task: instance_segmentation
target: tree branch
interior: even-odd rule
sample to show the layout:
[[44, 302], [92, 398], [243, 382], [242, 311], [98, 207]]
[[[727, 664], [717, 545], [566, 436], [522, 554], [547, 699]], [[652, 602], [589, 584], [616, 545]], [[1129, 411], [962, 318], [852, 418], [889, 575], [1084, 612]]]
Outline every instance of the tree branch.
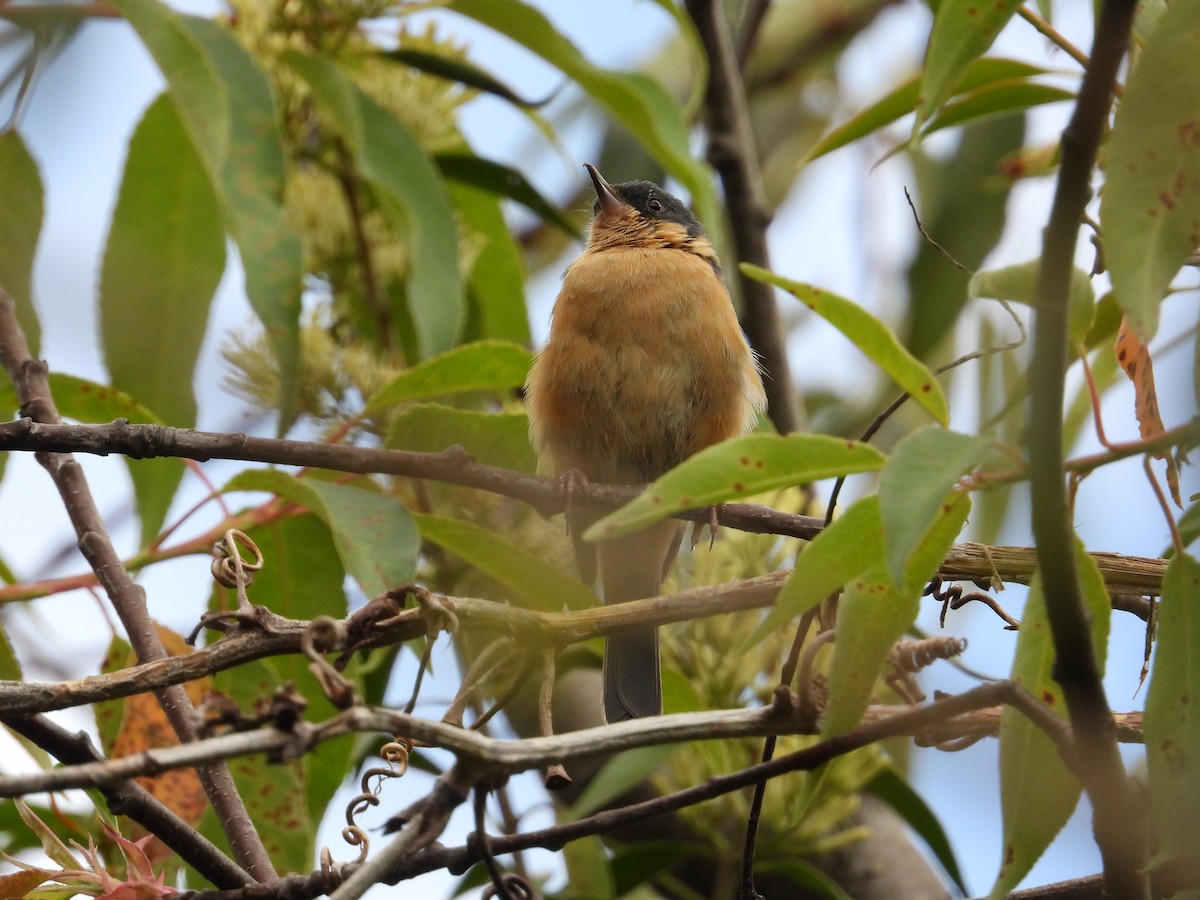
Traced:
[[[54, 481], [76, 533], [79, 548], [103, 586], [140, 661], [151, 662], [168, 657], [146, 607], [144, 590], [131, 580], [113, 546], [79, 464], [69, 454], [39, 453], [37, 459]], [[17, 320], [13, 300], [0, 287], [0, 360], [5, 366], [21, 402], [21, 414], [42, 423], [62, 424], [49, 389], [47, 365], [32, 358], [23, 332]], [[275, 871], [225, 765], [199, 768], [198, 775], [211, 804], [217, 812], [236, 858], [259, 882], [275, 879]], [[181, 686], [163, 688], [155, 694], [180, 741], [194, 739], [193, 705]]]
[[1063, 689], [1079, 755], [1076, 769], [1093, 804], [1095, 836], [1104, 862], [1105, 885], [1110, 896], [1134, 899], [1147, 897], [1145, 816], [1121, 762], [1075, 567], [1067, 562], [1073, 559], [1073, 526], [1065, 485], [1062, 413], [1067, 343], [1068, 295], [1079, 226], [1090, 195], [1090, 180], [1100, 139], [1107, 123], [1118, 68], [1126, 48], [1136, 3], [1132, 0], [1105, 0], [1099, 16], [1093, 50], [1074, 111], [1062, 139], [1062, 159], [1053, 206], [1045, 233], [1043, 257], [1037, 289], [1028, 455], [1031, 469], [1033, 529], [1056, 657], [1054, 676]]

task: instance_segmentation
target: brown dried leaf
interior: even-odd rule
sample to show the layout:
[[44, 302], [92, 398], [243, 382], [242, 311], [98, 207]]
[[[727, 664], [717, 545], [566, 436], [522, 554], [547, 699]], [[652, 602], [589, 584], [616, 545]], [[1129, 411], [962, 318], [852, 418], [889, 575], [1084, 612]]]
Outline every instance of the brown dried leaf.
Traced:
[[[1159, 411], [1155, 385], [1152, 360], [1148, 348], [1139, 340], [1130, 326], [1127, 318], [1123, 315], [1114, 346], [1114, 352], [1120, 365], [1135, 387], [1135, 412], [1139, 425], [1140, 434], [1143, 439], [1154, 437], [1166, 430]], [[1167, 481], [1174, 502], [1182, 509], [1177, 462], [1170, 453], [1163, 451], [1155, 454], [1156, 458], [1165, 460]]]

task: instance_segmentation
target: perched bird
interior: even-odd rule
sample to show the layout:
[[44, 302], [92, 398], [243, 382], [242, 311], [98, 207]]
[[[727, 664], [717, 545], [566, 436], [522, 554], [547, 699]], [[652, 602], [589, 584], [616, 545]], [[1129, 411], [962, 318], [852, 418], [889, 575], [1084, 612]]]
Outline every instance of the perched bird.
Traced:
[[[759, 367], [736, 318], [715, 251], [693, 213], [685, 204], [653, 183], [639, 181], [610, 185], [592, 165], [586, 165], [597, 194], [586, 248], [567, 270], [553, 310], [549, 340], [533, 364], [525, 386], [531, 438], [543, 473], [604, 483], [638, 484], [652, 481], [703, 448], [751, 431], [766, 403]], [[581, 575], [591, 585], [598, 565], [604, 601], [608, 604], [656, 596], [678, 550], [683, 526], [669, 519], [636, 534], [591, 545], [579, 536], [600, 514], [572, 506], [567, 513]], [[662, 713], [657, 629], [650, 626], [613, 634], [607, 639], [604, 664], [604, 709], [608, 722]]]

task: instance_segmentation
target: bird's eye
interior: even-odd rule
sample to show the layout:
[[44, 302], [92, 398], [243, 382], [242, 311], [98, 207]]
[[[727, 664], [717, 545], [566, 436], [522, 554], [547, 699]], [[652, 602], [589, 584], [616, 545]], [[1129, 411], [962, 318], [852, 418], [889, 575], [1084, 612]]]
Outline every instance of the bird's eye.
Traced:
[[648, 200], [647, 205], [648, 209], [654, 212], [661, 212], [663, 208], [662, 202], [658, 199], [653, 197]]

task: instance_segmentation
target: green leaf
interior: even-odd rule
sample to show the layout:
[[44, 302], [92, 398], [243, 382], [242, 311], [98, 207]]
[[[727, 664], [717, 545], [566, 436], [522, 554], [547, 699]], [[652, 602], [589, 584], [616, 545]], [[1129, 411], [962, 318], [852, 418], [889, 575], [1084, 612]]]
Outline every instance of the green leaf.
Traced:
[[896, 584], [905, 584], [904, 576], [912, 556], [951, 499], [949, 495], [961, 478], [976, 468], [993, 443], [990, 438], [964, 435], [931, 425], [906, 436], [895, 448], [881, 476], [879, 496], [889, 574]]
[[837, 622], [838, 636], [833, 649], [833, 661], [829, 679], [829, 698], [822, 724], [822, 737], [828, 737], [849, 730], [858, 724], [882, 673], [885, 661], [892, 647], [914, 621], [919, 607], [919, 597], [914, 593], [901, 591], [889, 580], [884, 564], [876, 563], [847, 584], [838, 604]]
[[[232, 758], [228, 763], [231, 774], [273, 865], [281, 872], [304, 872], [312, 869], [316, 832], [315, 821], [309, 816], [306, 790], [308, 757], [270, 764], [260, 755]], [[264, 698], [269, 698], [283, 683], [283, 679], [270, 660], [253, 660], [214, 675], [214, 689], [229, 698], [242, 710], [250, 711]], [[220, 847], [227, 846], [211, 806], [201, 818], [199, 831]]]
[[1176, 555], [1167, 567], [1158, 615], [1158, 642], [1146, 700], [1144, 726], [1152, 820], [1159, 847], [1155, 862], [1169, 866], [1183, 862], [1196, 865], [1195, 812], [1200, 806], [1200, 768], [1195, 751], [1200, 745], [1200, 719], [1194, 702], [1200, 695], [1200, 610], [1196, 609], [1200, 590], [1200, 563], [1191, 554]]
[[617, 73], [597, 67], [585, 58], [574, 45], [559, 33], [541, 12], [518, 0], [450, 0], [445, 7], [473, 19], [519, 43], [576, 81], [607, 114], [641, 144], [664, 169], [681, 181], [691, 194], [692, 206], [712, 232], [720, 226], [720, 212], [709, 171], [692, 157], [689, 144], [689, 130], [680, 108], [657, 82], [643, 75]]
[[1200, 79], [1180, 76], [1195, 69], [1196, 47], [1200, 40], [1200, 4], [1175, 2], [1162, 14], [1127, 81], [1109, 141], [1105, 183], [1100, 210], [1105, 242], [1105, 258], [1115, 292], [1138, 339], [1147, 343], [1157, 331], [1159, 305], [1171, 281], [1200, 242], [1200, 95]]
[[18, 322], [24, 331], [32, 355], [38, 356], [40, 345], [40, 326], [33, 301], [32, 280], [34, 259], [43, 219], [44, 205], [42, 184], [38, 167], [16, 130], [0, 134], [0, 197], [4, 197], [0, 209], [0, 287], [14, 300]]
[[230, 130], [230, 102], [229, 93], [213, 61], [209, 59], [195, 36], [184, 23], [182, 17], [165, 4], [152, 0], [114, 0], [113, 5], [135, 30], [165, 77], [171, 99], [198, 155], [202, 159], [214, 185], [223, 169], [229, 148]]
[[258, 469], [241, 472], [226, 484], [224, 491], [263, 491], [276, 494], [311, 510], [328, 526], [346, 571], [357, 580], [367, 597], [373, 597], [412, 579], [415, 570], [418, 542], [415, 525], [407, 508], [393, 496], [379, 491], [369, 479], [361, 479], [353, 485], [338, 484], [313, 478], [297, 478], [278, 470]]
[[830, 675], [830, 697], [822, 732], [826, 737], [856, 726], [867, 706], [891, 648], [912, 625], [917, 613], [922, 591], [945, 557], [966, 520], [971, 505], [969, 495], [958, 493], [951, 496], [913, 553], [899, 586], [891, 581], [885, 562], [879, 561], [848, 584], [838, 604], [838, 638], [834, 644], [832, 669]]
[[[225, 242], [218, 201], [173, 103], [163, 94], [149, 108], [133, 134], [102, 263], [99, 304], [102, 348], [113, 386], [130, 395], [175, 426], [193, 426], [197, 409], [191, 384], [207, 322], [209, 306], [225, 266]], [[176, 460], [147, 460], [130, 467], [142, 525], [141, 541], [148, 544], [158, 533], [184, 469]]]
[[395, 404], [472, 391], [498, 392], [523, 385], [533, 357], [524, 347], [506, 341], [481, 340], [452, 349], [408, 369], [378, 390], [366, 403], [367, 412], [376, 411]]
[[555, 895], [557, 900], [616, 900], [613, 877], [606, 850], [598, 836], [593, 835], [568, 842], [562, 852], [567, 871], [567, 886]]
[[[819, 141], [804, 157], [801, 164], [805, 164], [867, 135], [913, 111], [915, 107], [920, 87], [920, 77], [914, 77], [903, 82], [883, 98], [850, 118]], [[972, 61], [958, 87], [964, 92], [997, 81], [1025, 78], [1046, 73], [1045, 69], [1014, 60], [993, 58], [982, 58]]]
[[634, 843], [617, 846], [612, 850], [611, 867], [615, 885], [616, 897], [626, 897], [636, 888], [658, 875], [673, 869], [686, 860], [705, 852], [698, 844], [689, 845], [681, 840], [663, 840], [645, 841], [639, 840]]
[[886, 457], [870, 445], [823, 435], [796, 435], [752, 434], [706, 448], [663, 475], [632, 501], [594, 524], [584, 534], [585, 539], [595, 541], [632, 533], [681, 511], [708, 506], [747, 496], [845, 474], [881, 469]]
[[457, 82], [473, 89], [499, 97], [517, 106], [526, 107], [544, 106], [550, 98], [537, 101], [523, 99], [513, 90], [490, 74], [464, 59], [412, 48], [404, 47], [379, 53], [381, 57], [419, 70], [430, 75]]
[[463, 223], [473, 232], [472, 240], [483, 239], [475, 256], [475, 261], [468, 276], [468, 319], [464, 334], [464, 340], [493, 339], [510, 341], [526, 347], [531, 343], [527, 308], [525, 302], [525, 275], [524, 254], [503, 216], [499, 199], [493, 194], [464, 184], [451, 181], [447, 185]]
[[[1012, 707], [1005, 707], [1001, 716], [1000, 745], [1001, 802], [1004, 830], [1000, 872], [988, 898], [996, 900], [1007, 895], [1025, 876], [1069, 818], [1076, 805], [1082, 787], [1064, 764], [1050, 737]], [[1010, 678], [1065, 719], [1066, 711], [1062, 690], [1052, 676], [1055, 655], [1040, 574], [1032, 580], [1022, 619]], [[1091, 636], [1099, 667], [1103, 670], [1111, 612], [1108, 594], [1096, 564], [1080, 542], [1074, 542], [1075, 563], [1083, 596], [1091, 621]]]
[[975, 0], [944, 0], [938, 5], [928, 46], [912, 135], [917, 136], [924, 125], [958, 86], [970, 64], [987, 50], [1019, 6], [1019, 0], [998, 0], [990, 4], [982, 4]]
[[742, 653], [760, 643], [768, 635], [783, 627], [792, 619], [818, 604], [865, 568], [868, 564], [884, 555], [883, 529], [878, 495], [872, 494], [859, 499], [819, 533], [803, 550], [767, 615], [754, 632], [743, 644]]
[[[349, 612], [344, 586], [345, 571], [327, 525], [314, 515], [285, 516], [246, 531], [262, 552], [265, 564], [248, 590], [252, 602], [263, 605], [279, 615], [298, 620], [310, 620], [321, 614], [341, 618]], [[319, 821], [334, 793], [348, 775], [355, 748], [354, 738], [349, 737], [323, 742], [305, 756], [307, 775], [306, 799], [310, 820]], [[315, 684], [306, 656], [296, 654], [272, 658], [272, 668], [282, 682], [291, 680], [309, 701], [305, 717], [310, 721], [324, 721], [338, 712]], [[341, 674], [357, 682], [358, 659], [354, 658]], [[228, 590], [214, 586], [214, 592]], [[209, 608], [219, 608], [215, 602]]]
[[910, 827], [921, 837], [964, 896], [969, 894], [965, 884], [950, 842], [935, 814], [899, 771], [889, 765], [882, 768], [865, 787], [865, 790], [880, 798], [899, 814]]
[[465, 319], [465, 297], [458, 267], [458, 236], [451, 203], [435, 165], [408, 128], [354, 84], [334, 64], [322, 58], [290, 51], [282, 59], [307, 81], [320, 102], [332, 116], [354, 156], [356, 167], [372, 188], [392, 223], [406, 236], [410, 247], [411, 268], [408, 287], [408, 306], [413, 319], [422, 359], [448, 350], [458, 342]]
[[[64, 418], [86, 423], [106, 423], [118, 418], [125, 418], [134, 423], [164, 424], [156, 414], [125, 393], [114, 388], [75, 376], [51, 371], [49, 375], [50, 388], [59, 412]], [[6, 417], [18, 409], [18, 400], [10, 382], [0, 383], [0, 415]]]
[[533, 474], [537, 471], [536, 458], [528, 438], [528, 419], [524, 413], [489, 413], [434, 404], [419, 404], [397, 415], [390, 424], [386, 444], [389, 448], [422, 452], [438, 452], [456, 444], [462, 446], [477, 462]]
[[820, 898], [827, 900], [855, 900], [832, 877], [812, 863], [800, 858], [784, 858], [765, 861], [758, 867], [762, 872], [777, 876], [782, 875], [798, 887], [803, 888], [803, 897], [815, 899]]
[[433, 158], [445, 179], [469, 185], [518, 202], [537, 215], [545, 222], [557, 228], [571, 238], [581, 240], [582, 236], [578, 228], [553, 204], [549, 201], [516, 169], [469, 153], [454, 152], [439, 154]]
[[962, 93], [954, 100], [946, 104], [941, 113], [924, 129], [923, 136], [951, 127], [974, 124], [1002, 115], [1009, 115], [1042, 105], [1075, 99], [1075, 92], [1050, 85], [1045, 85], [1021, 79], [1011, 79], [991, 83]]
[[840, 331], [892, 378], [940, 424], [948, 424], [948, 409], [945, 396], [931, 371], [905, 349], [888, 327], [852, 301], [821, 289], [788, 279], [756, 266], [744, 263], [739, 267], [748, 277], [775, 285], [790, 293]]
[[280, 434], [286, 432], [297, 415], [300, 347], [299, 319], [303, 272], [302, 246], [299, 237], [286, 222], [283, 203], [285, 162], [275, 98], [268, 78], [227, 29], [210, 20], [185, 15], [181, 20], [204, 50], [228, 86], [230, 106], [230, 149], [220, 170], [212, 174], [223, 205], [226, 226], [238, 246], [245, 277], [245, 288], [249, 302], [265, 329], [280, 369]]
[[[1037, 285], [1041, 262], [1039, 258], [1020, 264], [976, 273], [971, 279], [968, 286], [968, 294], [973, 298], [983, 297], [1017, 302], [1032, 307], [1036, 307]], [[1068, 336], [1072, 346], [1082, 347], [1095, 319], [1097, 308], [1094, 290], [1089, 275], [1077, 266], [1072, 268], [1069, 301]]]
[[680, 748], [679, 743], [638, 748], [619, 753], [608, 760], [574, 802], [560, 813], [559, 820], [564, 823], [581, 819], [608, 806], [620, 796], [643, 782], [664, 765]]
[[413, 518], [423, 538], [451, 552], [509, 589], [522, 606], [539, 611], [560, 611], [564, 608], [579, 610], [599, 605], [599, 598], [579, 581], [546, 562], [539, 556], [508, 541], [500, 535], [468, 522], [427, 514], [414, 514]]

